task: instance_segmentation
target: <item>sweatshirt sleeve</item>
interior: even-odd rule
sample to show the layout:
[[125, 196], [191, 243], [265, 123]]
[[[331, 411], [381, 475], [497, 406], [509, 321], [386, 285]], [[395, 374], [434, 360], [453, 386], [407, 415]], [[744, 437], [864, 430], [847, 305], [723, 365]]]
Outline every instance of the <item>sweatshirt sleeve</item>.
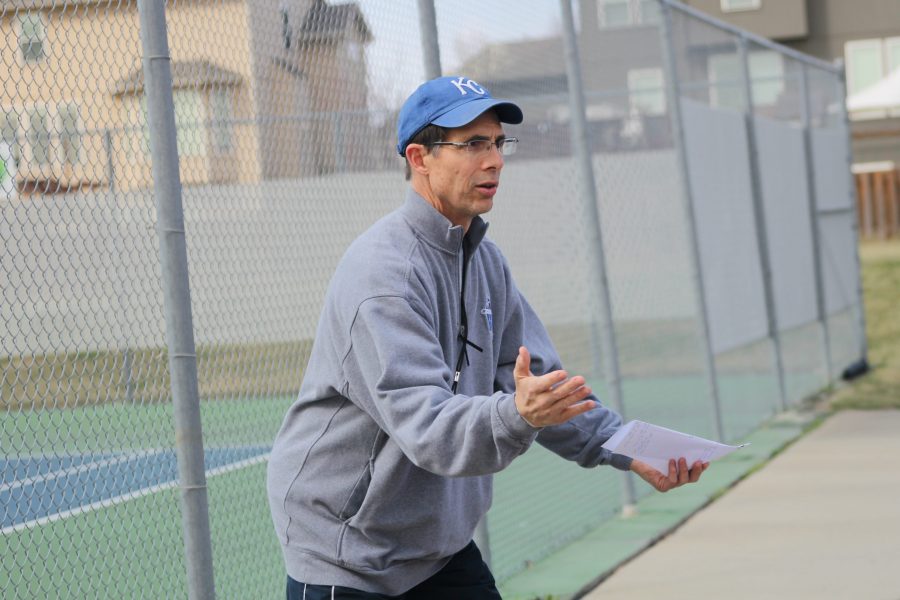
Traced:
[[488, 474], [502, 470], [529, 447], [538, 431], [528, 425], [515, 409], [514, 395], [500, 391], [488, 396], [453, 395], [450, 390], [451, 373], [445, 362], [439, 342], [425, 318], [401, 296], [380, 296], [365, 300], [359, 307], [350, 329], [350, 348], [343, 361], [347, 395], [373, 418], [414, 464], [433, 473], [448, 476], [467, 476]]
[[[602, 405], [595, 393], [588, 397], [596, 402], [596, 407], [560, 425], [543, 428], [537, 438], [537, 442], [565, 459], [573, 461], [583, 467], [610, 465], [621, 470], [630, 470], [631, 458], [613, 453], [601, 447], [622, 425], [620, 414]], [[544, 326], [525, 298], [512, 285], [510, 315], [502, 344], [497, 379], [497, 389], [515, 390], [513, 370], [520, 344], [527, 347], [531, 356], [531, 369], [534, 374], [539, 375], [564, 368]]]

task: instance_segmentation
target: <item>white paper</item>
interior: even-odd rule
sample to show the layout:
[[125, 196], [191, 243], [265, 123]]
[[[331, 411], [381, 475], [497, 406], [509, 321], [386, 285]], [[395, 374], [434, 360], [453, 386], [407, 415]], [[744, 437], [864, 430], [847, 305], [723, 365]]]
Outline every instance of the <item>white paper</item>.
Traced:
[[724, 456], [747, 445], [732, 446], [636, 420], [633, 420], [622, 426], [602, 447], [616, 453], [621, 454], [643, 461], [664, 474], [668, 474], [668, 464], [670, 459], [685, 458], [689, 467], [697, 461], [707, 462]]

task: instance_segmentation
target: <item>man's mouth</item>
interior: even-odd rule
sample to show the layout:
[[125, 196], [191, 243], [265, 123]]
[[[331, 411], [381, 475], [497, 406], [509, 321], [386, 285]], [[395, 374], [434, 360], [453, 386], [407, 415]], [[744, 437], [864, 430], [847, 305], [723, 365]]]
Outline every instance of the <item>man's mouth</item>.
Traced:
[[495, 194], [498, 187], [498, 182], [486, 182], [476, 185], [475, 187], [480, 190], [491, 195]]

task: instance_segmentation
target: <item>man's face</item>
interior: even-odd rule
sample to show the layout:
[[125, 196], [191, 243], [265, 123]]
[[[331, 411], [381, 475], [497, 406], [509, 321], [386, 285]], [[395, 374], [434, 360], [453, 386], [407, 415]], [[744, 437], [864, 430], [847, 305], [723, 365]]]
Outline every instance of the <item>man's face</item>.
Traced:
[[[432, 195], [429, 199], [441, 213], [453, 223], [467, 229], [474, 217], [489, 212], [493, 205], [493, 198], [498, 188], [500, 172], [504, 164], [503, 158], [496, 146], [491, 146], [490, 151], [474, 153], [463, 147], [445, 146], [437, 146], [423, 159], [429, 171], [429, 181]], [[450, 129], [444, 141], [453, 142], [465, 142], [476, 139], [496, 141], [505, 137], [501, 124], [493, 110], [489, 110], [464, 127]]]

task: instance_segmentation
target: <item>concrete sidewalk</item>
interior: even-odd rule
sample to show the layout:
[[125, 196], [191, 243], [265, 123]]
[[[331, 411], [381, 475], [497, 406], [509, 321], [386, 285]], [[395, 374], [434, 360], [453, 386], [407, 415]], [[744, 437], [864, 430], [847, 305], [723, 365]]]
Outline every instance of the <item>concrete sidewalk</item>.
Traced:
[[838, 412], [687, 521], [680, 528], [617, 570], [584, 598], [588, 600], [697, 599], [716, 598], [743, 599], [900, 599], [900, 411]]

